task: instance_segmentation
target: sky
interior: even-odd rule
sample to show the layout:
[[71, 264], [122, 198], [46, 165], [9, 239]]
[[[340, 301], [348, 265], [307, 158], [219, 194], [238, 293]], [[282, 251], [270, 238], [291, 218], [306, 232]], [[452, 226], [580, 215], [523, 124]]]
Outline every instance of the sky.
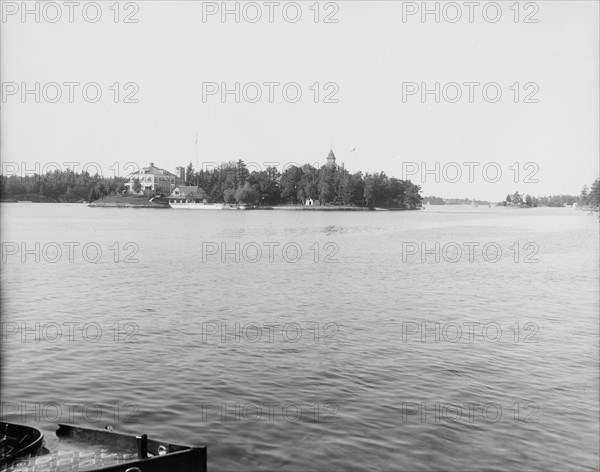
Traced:
[[[516, 191], [533, 195], [575, 194], [599, 176], [599, 2], [590, 1], [480, 2], [473, 8], [466, 2], [427, 2], [424, 7], [434, 12], [422, 17], [423, 2], [379, 1], [224, 2], [162, 1], [80, 3], [75, 7], [66, 2], [25, 2], [31, 13], [22, 16], [22, 2], [3, 2], [0, 38], [0, 78], [2, 85], [0, 148], [3, 175], [24, 175], [36, 169], [66, 168], [100, 170], [104, 176], [125, 175], [136, 166], [156, 165], [174, 172], [177, 166], [210, 167], [226, 161], [242, 159], [254, 170], [270, 165], [323, 164], [331, 148], [348, 171], [383, 172], [419, 184], [423, 195], [499, 200]], [[221, 15], [223, 6], [240, 14]]]

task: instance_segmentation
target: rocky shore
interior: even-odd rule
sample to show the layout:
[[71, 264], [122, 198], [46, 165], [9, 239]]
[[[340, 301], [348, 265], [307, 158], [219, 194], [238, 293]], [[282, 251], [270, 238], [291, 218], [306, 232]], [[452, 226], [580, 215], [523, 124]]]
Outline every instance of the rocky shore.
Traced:
[[93, 202], [87, 206], [92, 207], [128, 208], [170, 208], [167, 199], [150, 199], [146, 196], [124, 195], [126, 196], [108, 196]]

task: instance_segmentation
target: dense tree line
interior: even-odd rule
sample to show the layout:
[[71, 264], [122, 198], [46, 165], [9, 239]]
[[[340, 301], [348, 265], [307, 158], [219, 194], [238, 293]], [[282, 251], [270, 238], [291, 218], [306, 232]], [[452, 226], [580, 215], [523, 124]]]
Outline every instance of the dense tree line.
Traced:
[[440, 205], [487, 205], [491, 203], [489, 201], [479, 200], [467, 198], [459, 199], [461, 198], [444, 198], [433, 196], [427, 196], [423, 198], [423, 204]]
[[505, 200], [502, 204], [507, 205], [533, 207], [543, 206], [548, 207], [558, 207], [571, 206], [576, 203], [579, 207], [593, 208], [597, 209], [600, 204], [600, 179], [596, 179], [590, 188], [586, 184], [583, 188], [579, 196], [567, 195], [560, 195], [537, 197], [533, 197], [530, 195], [523, 195], [518, 192], [506, 196]]
[[423, 198], [423, 204], [438, 205], [445, 205], [447, 204], [445, 199], [440, 197], [432, 196], [426, 196], [424, 197]]
[[[196, 171], [190, 162], [186, 169], [185, 185], [200, 186], [205, 192], [209, 202], [242, 203], [270, 205], [285, 204], [304, 204], [309, 198], [319, 205], [349, 205], [354, 206], [415, 208], [421, 205], [420, 187], [410, 182], [387, 176], [384, 172], [370, 174], [359, 172], [352, 174], [339, 166], [323, 166], [318, 169], [310, 165], [288, 167], [281, 174], [276, 167], [268, 167], [262, 171], [249, 170], [243, 160], [226, 163], [216, 168]], [[105, 196], [122, 194], [126, 188], [123, 184], [128, 180], [123, 178], [106, 178], [68, 171], [57, 171], [43, 175], [1, 177], [0, 197], [5, 200], [15, 199], [20, 200], [71, 202], [96, 200]], [[136, 181], [133, 186], [139, 190], [140, 184]]]
[[277, 204], [303, 204], [309, 199], [320, 205], [337, 205], [397, 207], [415, 208], [421, 205], [420, 187], [410, 182], [387, 176], [384, 172], [374, 174], [358, 172], [352, 174], [338, 166], [323, 166], [318, 169], [308, 164], [288, 167], [281, 174], [276, 167], [269, 167], [260, 171], [250, 171], [242, 160], [235, 162], [228, 162], [214, 169], [195, 171], [190, 163], [186, 170], [186, 184], [200, 186], [206, 193], [210, 202]]
[[68, 202], [91, 201], [110, 195], [122, 193], [125, 188], [124, 183], [127, 179], [121, 178], [105, 178], [98, 175], [93, 176], [86, 172], [78, 173], [71, 171], [60, 171], [56, 170], [43, 176], [38, 174], [25, 176], [1, 176], [0, 187], [0, 197], [4, 200], [25, 200], [47, 202]]
[[[309, 198], [319, 204], [324, 204], [380, 207], [419, 207], [422, 202], [435, 204], [473, 204], [471, 199], [445, 199], [438, 197], [420, 197], [420, 187], [410, 182], [387, 176], [384, 172], [370, 174], [359, 172], [351, 174], [345, 169], [335, 166], [323, 166], [319, 169], [307, 164], [301, 167], [291, 165], [281, 174], [276, 167], [269, 167], [261, 171], [250, 171], [243, 161], [226, 163], [214, 169], [195, 171], [191, 163], [186, 168], [185, 185], [197, 185], [203, 188], [210, 202], [277, 204], [304, 204]], [[0, 176], [0, 197], [5, 200], [24, 200], [58, 202], [92, 201], [108, 195], [118, 195], [124, 192], [127, 179], [118, 177], [106, 178], [96, 175], [56, 170], [45, 175], [15, 176]], [[501, 204], [506, 205], [538, 207], [542, 206], [557, 207], [570, 206], [576, 203], [580, 206], [598, 209], [600, 205], [600, 179], [596, 179], [590, 187], [584, 186], [579, 196], [562, 195], [535, 197], [518, 193], [509, 194]], [[476, 205], [488, 202], [475, 201]]]
[[572, 195], [564, 195], [542, 196], [535, 197], [528, 194], [520, 194], [518, 191], [513, 194], [508, 194], [503, 202], [500, 202], [499, 205], [508, 206], [533, 207], [558, 207], [571, 206], [579, 201], [579, 197]]
[[588, 207], [598, 209], [600, 206], [600, 178], [598, 178], [592, 183], [591, 188], [585, 185], [582, 190], [579, 197], [579, 205], [583, 207]]

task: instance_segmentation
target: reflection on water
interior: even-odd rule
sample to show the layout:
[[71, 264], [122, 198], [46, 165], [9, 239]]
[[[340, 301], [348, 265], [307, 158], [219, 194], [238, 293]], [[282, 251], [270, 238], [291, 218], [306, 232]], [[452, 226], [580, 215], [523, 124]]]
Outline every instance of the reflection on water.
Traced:
[[[40, 261], [6, 253], [2, 268], [2, 321], [3, 413], [16, 422], [22, 416], [49, 432], [58, 421], [98, 426], [112, 424], [118, 430], [208, 445], [210, 470], [593, 470], [598, 468], [598, 220], [572, 209], [434, 208], [418, 212], [191, 212], [88, 208], [80, 205], [6, 204], [2, 206], [2, 241], [40, 245]], [[55, 245], [62, 246], [62, 256], [50, 263]], [[69, 263], [68, 243], [79, 243]], [[458, 245], [463, 252], [456, 262], [450, 262]], [[93, 251], [100, 248], [101, 256], [96, 263]], [[86, 257], [79, 249], [90, 243]], [[22, 333], [21, 323], [33, 331]], [[488, 255], [481, 248], [490, 243]]]

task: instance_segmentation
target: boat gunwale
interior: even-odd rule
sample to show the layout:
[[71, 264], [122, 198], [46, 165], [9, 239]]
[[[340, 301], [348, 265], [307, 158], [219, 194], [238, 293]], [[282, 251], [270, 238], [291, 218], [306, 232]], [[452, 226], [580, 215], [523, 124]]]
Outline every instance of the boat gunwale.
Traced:
[[[148, 466], [163, 466], [167, 463], [178, 462], [184, 459], [191, 461], [196, 460], [198, 465], [193, 469], [201, 472], [207, 470], [207, 447], [171, 443], [167, 441], [159, 441], [147, 437], [147, 447], [152, 456], [142, 458], [138, 458], [125, 462], [100, 468], [90, 469], [85, 472], [121, 472], [129, 468], [142, 467], [147, 470]], [[82, 441], [92, 441], [113, 446], [121, 446], [125, 445], [130, 448], [137, 447], [138, 438], [143, 436], [102, 429], [78, 426], [59, 423], [56, 433], [56, 437], [73, 437]], [[161, 455], [157, 451], [160, 446], [166, 447], [166, 453]]]
[[[144, 444], [143, 450], [147, 457], [136, 456], [120, 462], [91, 469], [83, 469], [87, 472], [119, 472], [141, 470], [145, 472], [158, 472], [166, 469], [171, 470], [174, 466], [177, 470], [184, 471], [205, 472], [207, 468], [207, 446], [184, 445], [151, 439], [144, 434], [131, 434], [104, 429], [100, 429], [59, 423], [55, 433], [57, 438], [71, 440], [75, 443], [87, 443], [118, 449], [126, 449], [132, 452], [136, 450], [141, 455], [139, 447], [141, 440]], [[47, 454], [37, 454], [44, 442], [44, 435], [41, 430], [30, 426], [16, 423], [0, 422], [21, 431], [34, 431], [38, 436], [35, 441], [16, 453], [8, 455], [0, 464], [3, 471], [5, 467], [10, 468], [12, 463], [28, 458], [43, 457]], [[58, 453], [60, 448], [56, 451], [46, 451], [50, 454]]]

